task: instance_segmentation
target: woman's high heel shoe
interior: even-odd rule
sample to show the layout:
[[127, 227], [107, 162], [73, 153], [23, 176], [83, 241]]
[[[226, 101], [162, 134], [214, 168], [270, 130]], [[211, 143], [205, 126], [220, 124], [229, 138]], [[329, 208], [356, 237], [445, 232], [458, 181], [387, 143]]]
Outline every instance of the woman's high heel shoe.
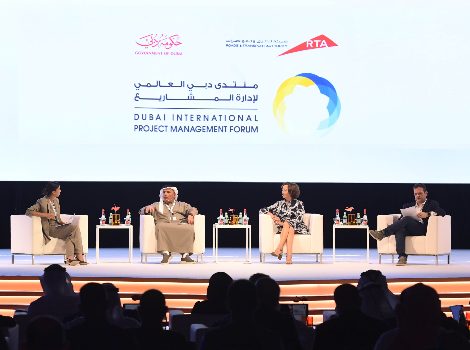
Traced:
[[288, 254], [286, 257], [286, 264], [292, 264], [292, 255], [289, 256]]
[[71, 266], [75, 266], [79, 264], [79, 261], [78, 261], [74, 259], [69, 259], [67, 258], [64, 262], [66, 265]]
[[271, 255], [276, 257], [279, 259], [277, 260], [282, 260], [282, 254], [283, 256], [282, 252], [278, 254], [276, 252], [272, 252]]
[[80, 265], [88, 265], [88, 262], [84, 260], [80, 260], [77, 256], [75, 259], [77, 260]]

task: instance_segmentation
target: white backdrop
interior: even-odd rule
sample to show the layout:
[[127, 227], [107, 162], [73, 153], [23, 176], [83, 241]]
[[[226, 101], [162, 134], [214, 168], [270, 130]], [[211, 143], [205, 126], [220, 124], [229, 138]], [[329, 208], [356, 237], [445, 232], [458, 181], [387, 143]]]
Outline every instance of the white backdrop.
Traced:
[[[337, 182], [425, 182], [470, 183], [469, 140], [470, 108], [467, 102], [470, 54], [468, 45], [470, 5], [467, 1], [291, 1], [284, 3], [257, 1], [198, 1], [103, 1], [48, 1], [9, 1], [0, 3], [1, 68], [0, 147], [3, 163], [0, 172], [0, 180], [167, 181], [258, 181]], [[298, 46], [299, 51], [280, 55]]]

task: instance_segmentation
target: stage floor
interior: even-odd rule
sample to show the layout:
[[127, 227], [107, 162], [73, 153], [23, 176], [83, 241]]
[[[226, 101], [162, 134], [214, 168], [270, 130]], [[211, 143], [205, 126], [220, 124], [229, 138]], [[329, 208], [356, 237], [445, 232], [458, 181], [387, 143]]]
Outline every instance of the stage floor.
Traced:
[[[160, 265], [161, 255], [149, 256], [147, 265], [140, 263], [140, 254], [138, 249], [134, 249], [133, 263], [128, 263], [128, 249], [111, 248], [101, 248], [100, 253], [100, 264], [95, 263], [95, 249], [89, 249], [88, 260], [91, 264], [84, 266], [66, 267], [72, 277], [88, 277], [168, 279], [186, 279], [190, 280], [207, 279], [214, 273], [218, 271], [225, 271], [235, 279], [246, 278], [255, 273], [260, 272], [267, 274], [278, 281], [318, 281], [341, 280], [357, 280], [362, 272], [369, 269], [380, 269], [388, 279], [403, 279], [470, 278], [470, 250], [453, 250], [451, 256], [451, 263], [447, 265], [447, 256], [439, 257], [439, 265], [435, 265], [435, 258], [427, 256], [410, 256], [408, 265], [399, 267], [392, 264], [390, 256], [382, 257], [382, 264], [378, 264], [378, 255], [375, 249], [370, 251], [370, 263], [366, 263], [366, 249], [336, 249], [336, 263], [332, 258], [332, 249], [325, 249], [322, 263], [315, 263], [315, 255], [294, 255], [294, 264], [286, 265], [285, 260], [279, 261], [274, 257], [267, 255], [265, 263], [259, 263], [259, 252], [257, 248], [252, 249], [252, 263], [244, 263], [245, 248], [219, 248], [219, 262], [215, 264], [212, 254], [212, 249], [207, 249], [203, 262], [195, 264], [180, 264], [180, 256], [175, 256], [168, 265]], [[37, 276], [41, 275], [45, 267], [53, 263], [63, 263], [63, 259], [59, 256], [41, 256], [35, 258], [35, 265], [31, 265], [31, 256], [16, 256], [15, 265], [11, 264], [10, 250], [2, 249], [0, 253], [0, 260], [1, 276]]]

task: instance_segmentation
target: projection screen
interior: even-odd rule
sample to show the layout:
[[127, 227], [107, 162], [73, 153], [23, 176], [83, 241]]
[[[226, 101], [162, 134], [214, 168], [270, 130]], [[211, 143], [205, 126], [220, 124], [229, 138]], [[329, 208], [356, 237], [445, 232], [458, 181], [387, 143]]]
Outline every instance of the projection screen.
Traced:
[[3, 162], [0, 174], [1, 181], [69, 180], [82, 181], [221, 181], [373, 182], [469, 183], [469, 142], [470, 108], [467, 102], [470, 58], [468, 17], [470, 10], [469, 1], [285, 1], [104, 1], [44, 1], [7, 1], [0, 4], [1, 67], [0, 146]]

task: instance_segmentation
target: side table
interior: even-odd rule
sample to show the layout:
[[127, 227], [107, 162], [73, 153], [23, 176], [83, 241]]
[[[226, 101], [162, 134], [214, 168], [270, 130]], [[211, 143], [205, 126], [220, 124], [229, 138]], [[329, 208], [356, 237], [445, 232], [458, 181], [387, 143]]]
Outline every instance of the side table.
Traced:
[[133, 253], [133, 226], [131, 225], [110, 225], [106, 224], [108, 225], [96, 225], [96, 263], [98, 264], [100, 263], [99, 252], [99, 240], [100, 230], [127, 229], [128, 229], [129, 237], [129, 250], [128, 255], [129, 259], [129, 263], [132, 263]]
[[251, 225], [225, 225], [213, 224], [213, 255], [217, 264], [218, 260], [218, 239], [219, 229], [245, 229], [246, 250], [245, 253], [245, 263], [251, 263]]
[[336, 251], [335, 253], [336, 245], [335, 241], [336, 239], [336, 230], [337, 228], [344, 229], [359, 229], [366, 230], [367, 248], [367, 254], [366, 252], [367, 259], [367, 263], [369, 263], [370, 259], [369, 238], [369, 226], [367, 225], [338, 225], [334, 224], [333, 227], [333, 262], [337, 261], [336, 260]]

